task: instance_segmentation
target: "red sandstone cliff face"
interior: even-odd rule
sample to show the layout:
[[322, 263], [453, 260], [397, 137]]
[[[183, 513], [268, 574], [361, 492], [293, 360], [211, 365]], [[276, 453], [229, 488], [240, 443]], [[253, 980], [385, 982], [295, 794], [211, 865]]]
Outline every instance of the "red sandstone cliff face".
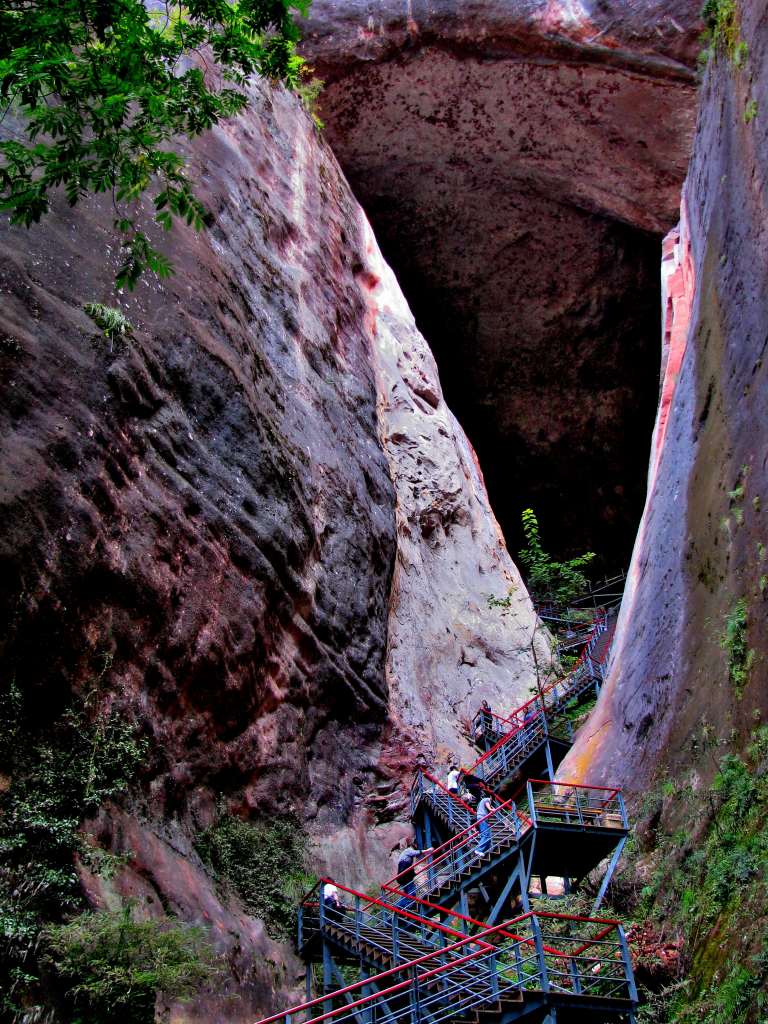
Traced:
[[[294, 811], [323, 843], [316, 860], [343, 880], [366, 884], [389, 873], [389, 851], [406, 829], [400, 784], [425, 740], [437, 758], [462, 749], [461, 718], [481, 696], [522, 698], [533, 679], [531, 655], [521, 638], [534, 625], [530, 604], [501, 540], [472, 451], [446, 407], [433, 362], [331, 152], [295, 99], [262, 85], [243, 120], [208, 136], [192, 154], [204, 199], [217, 218], [210, 234], [170, 236], [177, 277], [113, 299], [110, 210], [94, 201], [72, 212], [64, 206], [33, 232], [4, 229], [0, 243], [0, 386], [2, 390], [0, 601], [8, 630], [2, 641], [2, 668], [39, 702], [41, 730], [60, 710], [68, 693], [98, 676], [104, 702], [134, 709], [154, 742], [141, 807], [107, 808], [92, 827], [101, 844], [132, 859], [111, 886], [84, 873], [85, 888], [97, 903], [120, 891], [209, 927], [233, 974], [224, 993], [184, 1010], [185, 1019], [248, 1021], [288, 999], [300, 966], [233, 902], [221, 898], [193, 851], [194, 832], [212, 821], [215, 801], [258, 816]], [[135, 328], [125, 343], [108, 344], [81, 309], [87, 301], [118, 302]], [[515, 608], [502, 620], [486, 599], [517, 586]]]
[[[642, 789], [660, 766], [674, 772], [685, 767], [706, 778], [712, 774], [714, 759], [699, 760], [704, 730], [736, 750], [768, 709], [766, 681], [766, 501], [768, 497], [768, 440], [765, 410], [768, 303], [768, 20], [763, 3], [742, 4], [741, 34], [748, 46], [748, 61], [740, 71], [721, 56], [707, 68], [692, 160], [686, 183], [679, 239], [669, 238], [664, 258], [675, 267], [667, 277], [665, 360], [646, 505], [635, 549], [608, 682], [595, 710], [561, 769], [561, 775], [609, 779], [635, 791]], [[729, 680], [726, 654], [719, 642], [727, 616], [740, 599], [747, 603], [747, 646], [755, 652], [749, 680], [740, 697]], [[752, 100], [758, 117], [749, 118]]]
[[477, 449], [493, 503], [510, 544], [518, 534], [520, 510], [532, 503], [541, 516], [545, 536], [555, 535], [576, 550], [595, 549], [624, 567], [643, 502], [643, 479], [656, 394], [659, 240], [675, 223], [695, 118], [698, 0], [671, 3], [425, 2], [315, 0], [304, 46], [327, 85], [320, 99], [326, 132], [436, 355], [448, 401]]

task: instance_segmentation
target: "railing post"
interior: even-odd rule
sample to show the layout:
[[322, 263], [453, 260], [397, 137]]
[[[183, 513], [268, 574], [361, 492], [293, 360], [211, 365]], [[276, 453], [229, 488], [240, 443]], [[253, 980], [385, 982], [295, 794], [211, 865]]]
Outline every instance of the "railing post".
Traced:
[[532, 785], [530, 781], [526, 781], [526, 786], [529, 808], [529, 814], [534, 828], [537, 824], [537, 818]]
[[297, 917], [297, 943], [298, 949], [301, 949], [303, 945], [303, 906], [300, 904]]
[[488, 964], [490, 973], [491, 999], [498, 999], [500, 994], [500, 990], [497, 966], [497, 956], [495, 952], [492, 952], [488, 960]]
[[397, 963], [399, 959], [399, 930], [398, 932], [399, 923], [397, 914], [393, 914], [392, 919], [392, 947], [393, 963]]
[[361, 912], [360, 897], [355, 895], [355, 934], [358, 944], [360, 939], [361, 917]]
[[634, 1002], [637, 1002], [638, 998], [637, 990], [634, 978], [629, 950], [625, 935], [621, 925], [616, 925], [617, 929], [622, 958], [628, 990], [629, 999]]
[[628, 829], [628, 818], [625, 804], [622, 793], [620, 790], [617, 794], [617, 799], [623, 827]]
[[546, 962], [543, 945], [543, 939], [540, 926], [536, 914], [533, 914], [531, 918], [540, 976], [540, 984], [542, 992], [548, 992], [550, 987]]
[[523, 975], [523, 969], [522, 960], [520, 952], [520, 941], [516, 942], [514, 947], [515, 959], [515, 965], [517, 973], [518, 984], [521, 988], [524, 983], [525, 979]]
[[420, 1024], [421, 1015], [420, 1008], [420, 999], [418, 975], [418, 968], [411, 968], [412, 982], [410, 996], [411, 1024]]

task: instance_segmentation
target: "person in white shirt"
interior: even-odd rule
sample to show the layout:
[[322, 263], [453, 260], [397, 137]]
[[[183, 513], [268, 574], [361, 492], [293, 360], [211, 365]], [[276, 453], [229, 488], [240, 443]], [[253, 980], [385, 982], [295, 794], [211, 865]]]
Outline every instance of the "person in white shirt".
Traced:
[[459, 791], [460, 770], [458, 766], [454, 764], [451, 764], [447, 777], [447, 782], [446, 787], [449, 792], [458, 795]]
[[324, 882], [322, 893], [323, 903], [326, 909], [343, 913], [345, 913], [346, 908], [341, 899], [339, 893], [337, 886], [332, 883]]

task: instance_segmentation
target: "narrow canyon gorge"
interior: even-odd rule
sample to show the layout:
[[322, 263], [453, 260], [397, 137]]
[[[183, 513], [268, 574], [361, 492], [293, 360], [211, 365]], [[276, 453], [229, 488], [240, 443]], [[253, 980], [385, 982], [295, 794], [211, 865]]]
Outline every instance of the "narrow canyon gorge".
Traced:
[[[768, 9], [755, 0], [624, 0], [312, 0], [298, 49], [323, 85], [314, 105], [269, 76], [249, 79], [247, 109], [194, 138], [173, 140], [208, 214], [203, 231], [181, 223], [161, 232], [150, 197], [137, 200], [135, 217], [175, 267], [168, 278], [145, 273], [133, 290], [114, 286], [121, 260], [112, 195], [54, 193], [49, 213], [28, 228], [0, 214], [1, 539], [0, 1022], [126, 1021], [247, 1024], [316, 999], [284, 1022], [401, 1020], [417, 1003], [401, 995], [380, 1009], [371, 975], [434, 956], [428, 929], [472, 959], [536, 946], [550, 906], [562, 929], [538, 951], [572, 964], [554, 1002], [555, 970], [503, 997], [504, 969], [493, 960], [492, 1010], [476, 1002], [420, 1011], [419, 1021], [656, 1024], [763, 1024], [768, 1003], [766, 596], [768, 592], [768, 380]], [[134, 1016], [129, 1000], [98, 1017], [93, 990], [67, 988], [54, 951], [92, 911], [100, 921], [125, 912], [148, 927], [179, 923], [216, 966], [187, 990], [159, 981]], [[459, 879], [458, 848], [493, 859], [508, 847], [476, 822], [494, 789], [521, 849], [527, 828], [543, 851], [548, 818], [578, 810], [581, 832], [594, 830], [595, 861], [569, 871], [494, 868], [451, 900], [433, 874], [400, 874], [403, 847], [448, 849]], [[592, 580], [627, 572], [621, 602], [601, 611], [599, 595], [565, 612], [521, 561], [523, 509], [537, 512], [544, 546], [564, 562], [590, 550]], [[368, 960], [352, 946], [334, 961], [326, 938], [296, 941], [296, 914], [329, 914], [328, 877], [342, 889], [342, 925], [367, 897], [397, 940]], [[585, 944], [552, 953], [576, 920], [623, 920], [615, 950], [581, 970]], [[619, 962], [627, 997], [600, 988]], [[533, 921], [534, 932], [484, 934], [516, 919]], [[19, 139], [24, 119], [12, 109], [0, 138]], [[553, 799], [545, 806], [526, 780], [544, 775]], [[461, 796], [444, 788], [452, 764], [462, 776]], [[615, 845], [600, 847], [599, 828], [616, 830]], [[396, 873], [407, 890], [379, 888]], [[100, 947], [87, 939], [89, 971]]]

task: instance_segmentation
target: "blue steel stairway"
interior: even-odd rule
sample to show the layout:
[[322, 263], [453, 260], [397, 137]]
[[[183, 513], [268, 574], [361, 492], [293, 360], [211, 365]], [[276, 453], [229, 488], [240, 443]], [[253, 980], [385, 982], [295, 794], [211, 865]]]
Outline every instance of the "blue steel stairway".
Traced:
[[532, 877], [563, 876], [577, 883], [605, 859], [610, 858], [595, 905], [597, 909], [628, 834], [629, 826], [621, 791], [615, 789], [528, 779], [523, 809], [510, 800], [500, 805], [483, 818], [489, 828], [490, 836], [487, 851], [480, 844], [475, 824], [471, 825], [415, 864], [415, 877], [409, 883], [410, 872], [394, 877], [382, 886], [382, 897], [404, 900], [411, 894], [447, 909], [458, 904], [463, 914], [467, 909], [466, 893], [479, 887], [488, 908], [485, 924], [495, 923], [508, 901], [516, 895], [525, 910], [529, 910], [528, 894]]
[[[408, 871], [384, 883], [377, 898], [324, 879], [304, 899], [299, 911], [298, 948], [307, 965], [321, 964], [321, 995], [310, 999], [313, 968], [307, 970], [307, 1001], [260, 1024], [336, 1024], [518, 1024], [634, 1024], [637, 996], [627, 944], [620, 922], [594, 917], [630, 830], [620, 790], [553, 781], [557, 740], [567, 749], [571, 735], [562, 726], [565, 711], [600, 683], [613, 631], [608, 617], [599, 610], [575, 670], [505, 718], [495, 720], [506, 729], [464, 775], [479, 793], [518, 783], [517, 800], [507, 799], [483, 818], [488, 836], [482, 838], [474, 809], [426, 771], [418, 771], [411, 792], [411, 812], [419, 838], [441, 839], [441, 844]], [[543, 896], [548, 875], [563, 878], [565, 891], [607, 859], [608, 863], [590, 918], [531, 910], [532, 878], [539, 876]], [[334, 884], [346, 895], [343, 908], [322, 898], [325, 883]], [[537, 764], [546, 767], [548, 779], [529, 779], [519, 786], [521, 774]], [[469, 897], [483, 905], [482, 921], [469, 916]], [[354, 984], [345, 984], [350, 969], [360, 976]]]
[[496, 790], [511, 786], [523, 778], [542, 774], [553, 779], [555, 769], [571, 744], [572, 732], [566, 712], [593, 693], [597, 693], [602, 682], [615, 626], [615, 618], [598, 608], [594, 623], [576, 665], [567, 676], [549, 685], [506, 717], [479, 711], [473, 720], [472, 733], [484, 752], [463, 774], [470, 785], [475, 781]]
[[322, 1021], [356, 1024], [477, 1024], [510, 1024], [523, 1021], [532, 1024], [629, 1024], [633, 1021], [637, 997], [626, 939], [617, 921], [536, 912], [525, 914], [447, 945], [323, 995], [266, 1019], [260, 1024], [318, 1024]]

